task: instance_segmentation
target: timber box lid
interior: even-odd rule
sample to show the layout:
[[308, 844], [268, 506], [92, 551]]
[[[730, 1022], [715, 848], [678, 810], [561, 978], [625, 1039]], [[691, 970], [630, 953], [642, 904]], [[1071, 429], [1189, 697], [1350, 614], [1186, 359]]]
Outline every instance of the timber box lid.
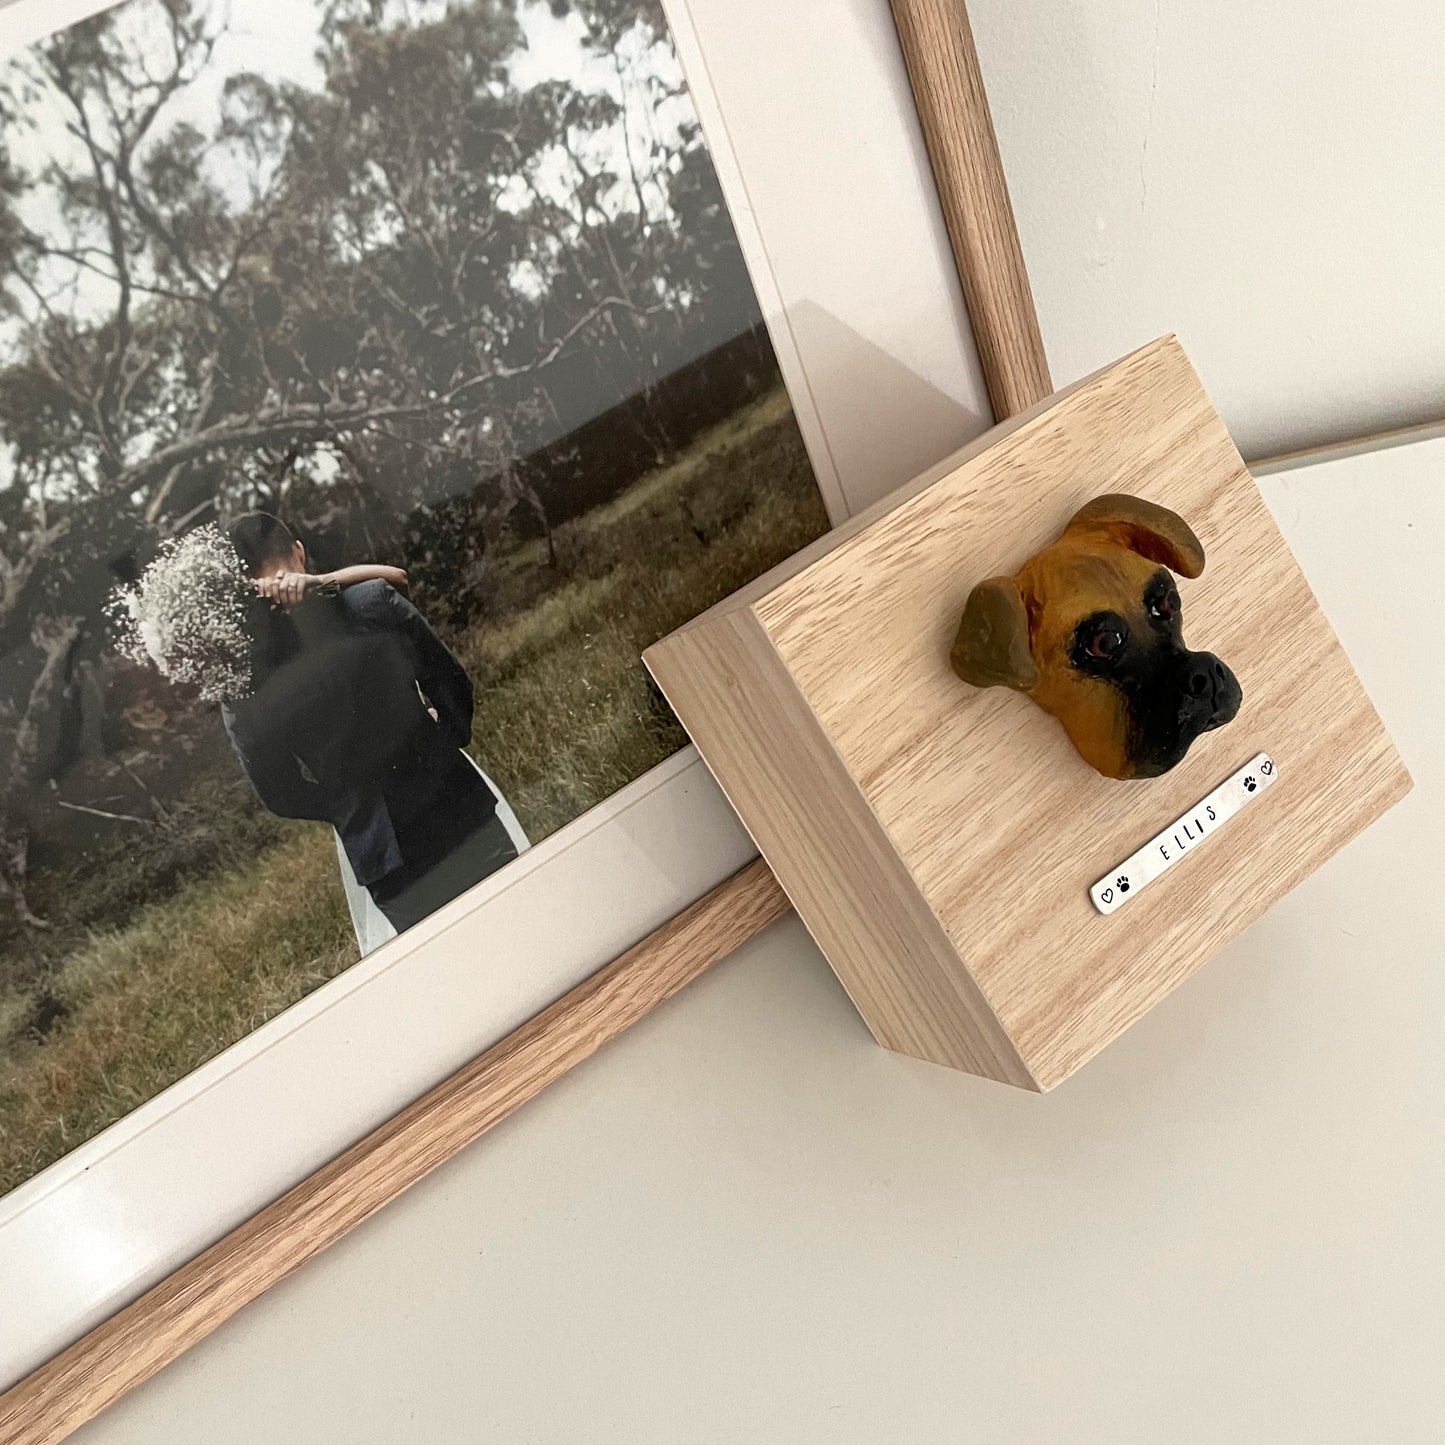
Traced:
[[[921, 478], [647, 650], [645, 661], [874, 1033], [887, 1047], [1034, 1089], [1060, 1082], [1408, 790], [1410, 778], [1216, 412], [1177, 342], [1165, 337], [995, 429]], [[952, 673], [948, 654], [967, 593], [982, 578], [1009, 572], [1056, 535], [1077, 506], [1103, 492], [1133, 492], [1179, 511], [1203, 540], [1208, 560], [1203, 577], [1181, 584], [1189, 643], [1223, 656], [1241, 681], [1245, 703], [1233, 724], [1199, 739], [1177, 768], [1150, 781], [1114, 782], [1095, 774], [1073, 751], [1058, 724], [1018, 693], [970, 688]], [[1225, 828], [1114, 914], [1100, 915], [1088, 887], [1259, 751], [1276, 760], [1278, 780]]]

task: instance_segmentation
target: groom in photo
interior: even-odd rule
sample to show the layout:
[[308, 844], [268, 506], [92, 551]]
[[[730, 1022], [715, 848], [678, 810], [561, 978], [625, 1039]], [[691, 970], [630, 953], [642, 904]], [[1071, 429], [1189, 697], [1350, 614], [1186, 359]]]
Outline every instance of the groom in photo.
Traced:
[[[261, 593], [253, 617], [252, 693], [222, 712], [233, 750], [265, 806], [278, 815], [332, 823], [356, 878], [400, 933], [516, 857], [517, 849], [497, 809], [497, 797], [464, 749], [470, 740], [474, 689], [463, 668], [409, 600], [375, 573], [404, 577], [390, 568], [347, 569], [329, 579], [309, 576], [305, 550], [285, 523], [267, 513], [251, 513], [234, 522], [229, 533], [244, 566]], [[371, 578], [342, 585], [359, 573]]]

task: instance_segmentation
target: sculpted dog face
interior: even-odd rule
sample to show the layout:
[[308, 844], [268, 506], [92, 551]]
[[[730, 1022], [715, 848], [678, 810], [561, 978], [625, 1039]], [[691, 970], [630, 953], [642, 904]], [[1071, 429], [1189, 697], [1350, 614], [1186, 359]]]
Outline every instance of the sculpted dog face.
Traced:
[[1196, 737], [1234, 719], [1243, 698], [1234, 673], [1212, 653], [1190, 651], [1183, 642], [1180, 598], [1171, 572], [1193, 579], [1204, 570], [1204, 551], [1191, 529], [1172, 511], [1133, 496], [1113, 494], [1096, 498], [1074, 515], [1058, 541], [1031, 557], [1015, 576], [989, 579], [973, 589], [950, 657], [956, 674], [976, 687], [1005, 686], [1024, 692], [1062, 723], [1078, 752], [1099, 772], [1117, 780], [1158, 776], [1180, 762]]

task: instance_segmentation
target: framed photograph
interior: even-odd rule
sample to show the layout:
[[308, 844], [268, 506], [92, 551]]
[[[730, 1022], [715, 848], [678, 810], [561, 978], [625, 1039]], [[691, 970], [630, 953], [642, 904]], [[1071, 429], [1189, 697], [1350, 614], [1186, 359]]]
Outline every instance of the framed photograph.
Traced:
[[16, 0], [0, 13], [0, 927], [0, 1293], [25, 1302], [0, 1335], [0, 1383], [20, 1378], [738, 869], [754, 850], [641, 668], [641, 648], [984, 429], [991, 417], [891, 22], [832, 27], [747, 0], [127, 0], [117, 5]]

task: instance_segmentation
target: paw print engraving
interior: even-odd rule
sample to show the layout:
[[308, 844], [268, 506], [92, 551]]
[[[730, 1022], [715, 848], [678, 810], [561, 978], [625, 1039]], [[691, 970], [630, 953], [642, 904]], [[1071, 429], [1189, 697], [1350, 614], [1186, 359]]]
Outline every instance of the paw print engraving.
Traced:
[[1257, 782], [1253, 776], [1247, 776], [1244, 780], [1244, 786], [1247, 792], [1251, 793], [1257, 789]]
[[1127, 876], [1120, 876], [1116, 881], [1116, 886], [1121, 894], [1129, 892], [1130, 887], [1130, 881]]

